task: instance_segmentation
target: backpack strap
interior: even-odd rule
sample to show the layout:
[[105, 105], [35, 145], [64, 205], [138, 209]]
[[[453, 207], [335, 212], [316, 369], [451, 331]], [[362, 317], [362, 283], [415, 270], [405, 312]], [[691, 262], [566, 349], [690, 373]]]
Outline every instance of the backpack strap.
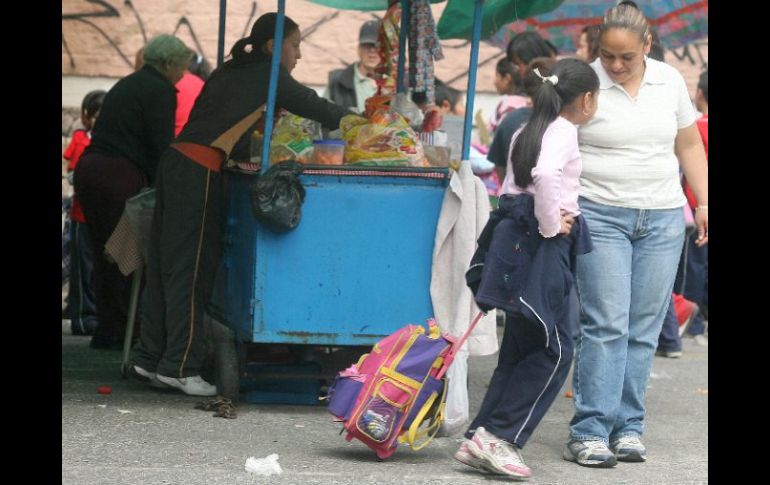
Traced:
[[[445, 419], [444, 413], [447, 384], [445, 379], [440, 396], [437, 392], [433, 392], [417, 414], [408, 430], [400, 435], [398, 439], [399, 443], [408, 443], [413, 451], [417, 451], [428, 445], [436, 435]], [[420, 426], [430, 418], [430, 424], [423, 430], [419, 431]], [[416, 443], [418, 439], [428, 436], [425, 440], [419, 443]]]

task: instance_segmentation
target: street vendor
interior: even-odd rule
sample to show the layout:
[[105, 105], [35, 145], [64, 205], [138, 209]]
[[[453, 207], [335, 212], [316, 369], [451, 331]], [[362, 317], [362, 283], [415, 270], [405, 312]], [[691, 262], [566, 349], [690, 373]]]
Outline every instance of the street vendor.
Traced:
[[[201, 377], [204, 354], [202, 323], [205, 309], [213, 288], [214, 278], [222, 253], [224, 202], [222, 166], [226, 159], [249, 160], [249, 137], [261, 120], [267, 98], [277, 13], [266, 13], [255, 22], [248, 37], [238, 40], [230, 51], [231, 58], [211, 74], [195, 104], [183, 130], [162, 156], [156, 181], [157, 195], [147, 266], [147, 282], [143, 298], [140, 340], [132, 354], [131, 375], [156, 387], [172, 387], [189, 395], [210, 396], [216, 395], [216, 387]], [[300, 57], [300, 27], [286, 16], [277, 86], [276, 107], [319, 122], [330, 130], [338, 129], [340, 118], [349, 113], [347, 109], [319, 97], [314, 90], [297, 82], [290, 74]]]

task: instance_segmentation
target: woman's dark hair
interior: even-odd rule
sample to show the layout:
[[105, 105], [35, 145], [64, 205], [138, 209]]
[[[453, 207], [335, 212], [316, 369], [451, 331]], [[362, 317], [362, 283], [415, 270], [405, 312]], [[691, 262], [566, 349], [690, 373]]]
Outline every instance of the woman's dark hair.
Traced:
[[[515, 184], [523, 189], [533, 182], [531, 171], [536, 165], [541, 150], [543, 137], [547, 128], [559, 115], [563, 108], [571, 103], [581, 95], [588, 92], [595, 93], [599, 88], [599, 80], [595, 71], [584, 61], [573, 58], [565, 58], [555, 64], [550, 74], [538, 70], [545, 79], [534, 97], [533, 111], [529, 120], [515, 141], [511, 155], [511, 159]], [[553, 75], [559, 79], [555, 82], [548, 78]]]
[[499, 60], [496, 65], [496, 72], [503, 78], [507, 75], [511, 77], [513, 92], [510, 94], [520, 94], [522, 83], [522, 79], [518, 69], [516, 69], [512, 63], [505, 57]]
[[[272, 12], [264, 14], [256, 20], [251, 29], [250, 35], [237, 41], [233, 46], [230, 52], [232, 59], [227, 61], [226, 65], [239, 65], [264, 60], [266, 55], [262, 52], [262, 48], [269, 40], [274, 38], [275, 31], [277, 23], [277, 13]], [[284, 18], [284, 38], [299, 29], [299, 25], [286, 15]], [[250, 51], [246, 50], [246, 46], [250, 46]]]
[[515, 64], [521, 63], [528, 64], [533, 59], [537, 57], [555, 57], [557, 54], [557, 48], [550, 42], [544, 39], [536, 31], [526, 31], [516, 35], [509, 43], [506, 52], [506, 56], [509, 61]]
[[600, 33], [603, 34], [609, 29], [618, 28], [626, 29], [639, 35], [642, 42], [646, 42], [650, 31], [649, 24], [644, 14], [633, 1], [622, 1], [617, 6], [607, 10], [600, 26]]
[[103, 90], [94, 90], [86, 94], [81, 105], [81, 114], [87, 118], [93, 118], [96, 113], [101, 109], [104, 98], [107, 92]]

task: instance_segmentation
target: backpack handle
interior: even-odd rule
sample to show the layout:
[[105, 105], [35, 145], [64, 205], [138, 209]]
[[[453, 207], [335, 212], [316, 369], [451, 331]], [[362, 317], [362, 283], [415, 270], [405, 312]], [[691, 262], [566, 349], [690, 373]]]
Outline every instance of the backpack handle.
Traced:
[[487, 314], [485, 311], [479, 311], [467, 330], [463, 334], [452, 346], [445, 357], [443, 365], [435, 377], [437, 379], [441, 379], [446, 372], [465, 341], [466, 341], [470, 334], [483, 316]]

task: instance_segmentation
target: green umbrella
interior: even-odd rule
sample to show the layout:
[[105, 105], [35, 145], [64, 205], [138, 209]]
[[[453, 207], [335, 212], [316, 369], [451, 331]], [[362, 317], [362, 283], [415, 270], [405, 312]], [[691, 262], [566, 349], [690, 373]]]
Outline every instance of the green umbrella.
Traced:
[[[508, 23], [552, 11], [561, 5], [565, 0], [486, 0], [483, 9], [481, 38], [485, 39], [492, 36]], [[449, 0], [437, 26], [438, 35], [442, 39], [470, 39], [472, 33], [474, 0]], [[320, 0], [315, 3], [322, 3]], [[330, 2], [335, 0], [325, 0]]]

